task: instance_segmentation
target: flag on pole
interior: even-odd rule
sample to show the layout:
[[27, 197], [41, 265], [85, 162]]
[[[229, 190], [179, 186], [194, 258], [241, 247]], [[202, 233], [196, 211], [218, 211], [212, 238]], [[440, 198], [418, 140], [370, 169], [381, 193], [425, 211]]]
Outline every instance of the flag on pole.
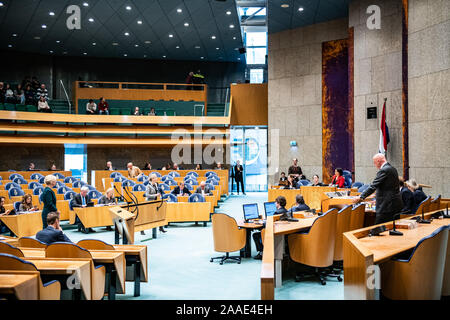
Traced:
[[385, 98], [382, 112], [382, 116], [380, 126], [380, 134], [379, 149], [379, 153], [386, 154], [387, 148], [387, 146], [390, 141], [388, 127], [386, 121], [386, 99]]

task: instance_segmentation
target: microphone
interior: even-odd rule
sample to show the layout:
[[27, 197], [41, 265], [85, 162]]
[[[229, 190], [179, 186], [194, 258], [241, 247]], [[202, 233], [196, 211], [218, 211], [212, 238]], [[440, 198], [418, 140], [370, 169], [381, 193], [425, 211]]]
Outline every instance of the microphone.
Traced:
[[396, 230], [395, 220], [397, 216], [400, 217], [400, 213], [394, 215], [393, 225], [393, 229], [389, 231], [389, 235], [396, 236], [401, 236], [404, 234], [401, 232]]
[[450, 218], [450, 216], [448, 212], [448, 202], [446, 206], [446, 211], [443, 215], [444, 220], [446, 217], [446, 219]]
[[424, 218], [424, 209], [422, 206], [422, 217], [417, 217], [417, 222], [419, 223], [426, 224], [430, 224], [431, 222], [431, 220], [428, 220]]
[[119, 196], [114, 197], [118, 199], [118, 200], [123, 202], [124, 200], [123, 196], [120, 196], [120, 193], [117, 188], [115, 184], [113, 182], [113, 186], [115, 190]]

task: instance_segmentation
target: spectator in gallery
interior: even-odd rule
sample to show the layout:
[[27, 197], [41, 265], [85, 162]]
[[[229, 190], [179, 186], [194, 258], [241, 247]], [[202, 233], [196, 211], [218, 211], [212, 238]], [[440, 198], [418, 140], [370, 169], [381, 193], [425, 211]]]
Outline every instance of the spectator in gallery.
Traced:
[[98, 106], [98, 110], [100, 115], [107, 114], [105, 115], [109, 115], [109, 107], [108, 103], [104, 97], [101, 97]]
[[135, 109], [133, 113], [133, 115], [138, 116], [143, 114], [140, 112], [140, 108], [139, 107], [135, 107]]
[[105, 170], [110, 171], [114, 171], [118, 169], [116, 168], [114, 168], [111, 161], [107, 161], [106, 165]]
[[192, 90], [192, 86], [190, 86], [191, 85], [193, 84], [193, 79], [194, 73], [191, 71], [190, 71], [187, 77], [185, 83], [186, 81], [186, 84], [190, 85], [188, 86], [187, 87], [188, 90]]
[[93, 99], [90, 99], [86, 106], [86, 114], [96, 114], [97, 112], [97, 105], [94, 101]]
[[35, 169], [35, 165], [32, 161], [29, 165], [28, 169], [26, 170], [29, 171], [33, 171], [37, 169]]
[[202, 170], [202, 168], [200, 164], [197, 164], [195, 168], [195, 170]]
[[56, 171], [59, 169], [57, 169], [55, 164], [53, 163], [48, 171]]
[[45, 84], [42, 83], [38, 89], [36, 91], [36, 100], [38, 100], [41, 98], [39, 97], [44, 97], [47, 102], [48, 98], [49, 100], [48, 91], [46, 88]]
[[128, 177], [132, 179], [137, 178], [141, 175], [142, 175], [142, 171], [136, 166], [134, 166], [132, 162], [127, 163]]
[[154, 108], [153, 107], [149, 110], [151, 111], [147, 114], [150, 116], [156, 116], [156, 113]]
[[167, 166], [164, 166], [160, 169], [163, 170], [171, 170], [172, 168], [171, 164], [170, 163], [170, 162], [165, 165]]
[[33, 90], [33, 91], [37, 91], [41, 85], [37, 78], [38, 77], [33, 76], [31, 82], [31, 86]]
[[38, 112], [52, 113], [52, 110], [48, 104], [47, 99], [46, 101], [45, 96], [41, 96], [38, 102]]
[[146, 162], [144, 165], [143, 170], [152, 170], [152, 167], [150, 162]]
[[31, 85], [29, 83], [25, 88], [24, 92], [25, 100], [25, 104], [28, 105], [35, 105], [35, 95]]
[[4, 103], [5, 101], [5, 95], [6, 91], [5, 93], [4, 83], [2, 82], [0, 82], [0, 103]]
[[16, 102], [15, 95], [14, 97], [14, 92], [11, 87], [9, 83], [8, 82], [5, 86], [5, 101], [6, 103], [10, 103], [15, 104]]
[[222, 169], [222, 165], [219, 161], [216, 165], [217, 166], [213, 169], [216, 170], [222, 170], [223, 168]]
[[17, 104], [25, 105], [25, 97], [23, 88], [21, 84], [18, 84], [17, 88], [14, 92], [15, 99]]

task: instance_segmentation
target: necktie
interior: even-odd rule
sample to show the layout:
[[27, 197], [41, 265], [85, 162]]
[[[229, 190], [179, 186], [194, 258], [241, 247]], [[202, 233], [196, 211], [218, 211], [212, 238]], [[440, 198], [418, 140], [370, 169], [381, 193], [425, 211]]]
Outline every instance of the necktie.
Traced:
[[86, 197], [82, 197], [82, 205], [86, 205], [85, 198]]

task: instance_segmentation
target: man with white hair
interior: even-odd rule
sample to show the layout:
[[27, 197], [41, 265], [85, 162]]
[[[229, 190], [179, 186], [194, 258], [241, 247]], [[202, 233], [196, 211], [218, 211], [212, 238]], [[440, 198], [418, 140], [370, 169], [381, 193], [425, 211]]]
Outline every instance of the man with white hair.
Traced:
[[[157, 182], [157, 178], [156, 174], [152, 173], [149, 178], [149, 182], [146, 188], [144, 195], [145, 196], [147, 201], [151, 201], [156, 200], [159, 195], [161, 197], [164, 193], [164, 192], [161, 188]], [[167, 231], [162, 227], [164, 226], [159, 226], [159, 230], [164, 233]], [[141, 234], [145, 234], [142, 230]]]
[[131, 162], [130, 161], [127, 165], [128, 173], [128, 177], [131, 178], [137, 178], [141, 175], [143, 174], [141, 170], [136, 166], [133, 166], [133, 163]]
[[398, 213], [402, 210], [403, 206], [399, 188], [399, 178], [397, 170], [388, 163], [384, 155], [378, 152], [373, 158], [373, 162], [376, 168], [379, 169], [375, 178], [368, 188], [358, 197], [354, 200], [355, 204], [366, 198], [376, 191], [376, 215], [375, 224], [385, 223], [394, 219], [394, 215]]
[[[75, 195], [72, 201], [72, 208], [77, 207], [82, 208], [87, 207], [87, 206], [91, 201], [91, 200], [88, 194], [89, 190], [89, 188], [85, 186], [83, 186], [80, 190], [79, 194]], [[78, 231], [82, 231], [84, 233], [95, 232], [92, 228], [88, 228], [87, 231], [77, 216], [76, 218], [76, 223], [78, 223]]]
[[199, 188], [198, 186], [195, 192], [196, 193], [202, 194], [202, 196], [212, 195], [212, 192], [209, 187], [204, 180], [200, 184]]

